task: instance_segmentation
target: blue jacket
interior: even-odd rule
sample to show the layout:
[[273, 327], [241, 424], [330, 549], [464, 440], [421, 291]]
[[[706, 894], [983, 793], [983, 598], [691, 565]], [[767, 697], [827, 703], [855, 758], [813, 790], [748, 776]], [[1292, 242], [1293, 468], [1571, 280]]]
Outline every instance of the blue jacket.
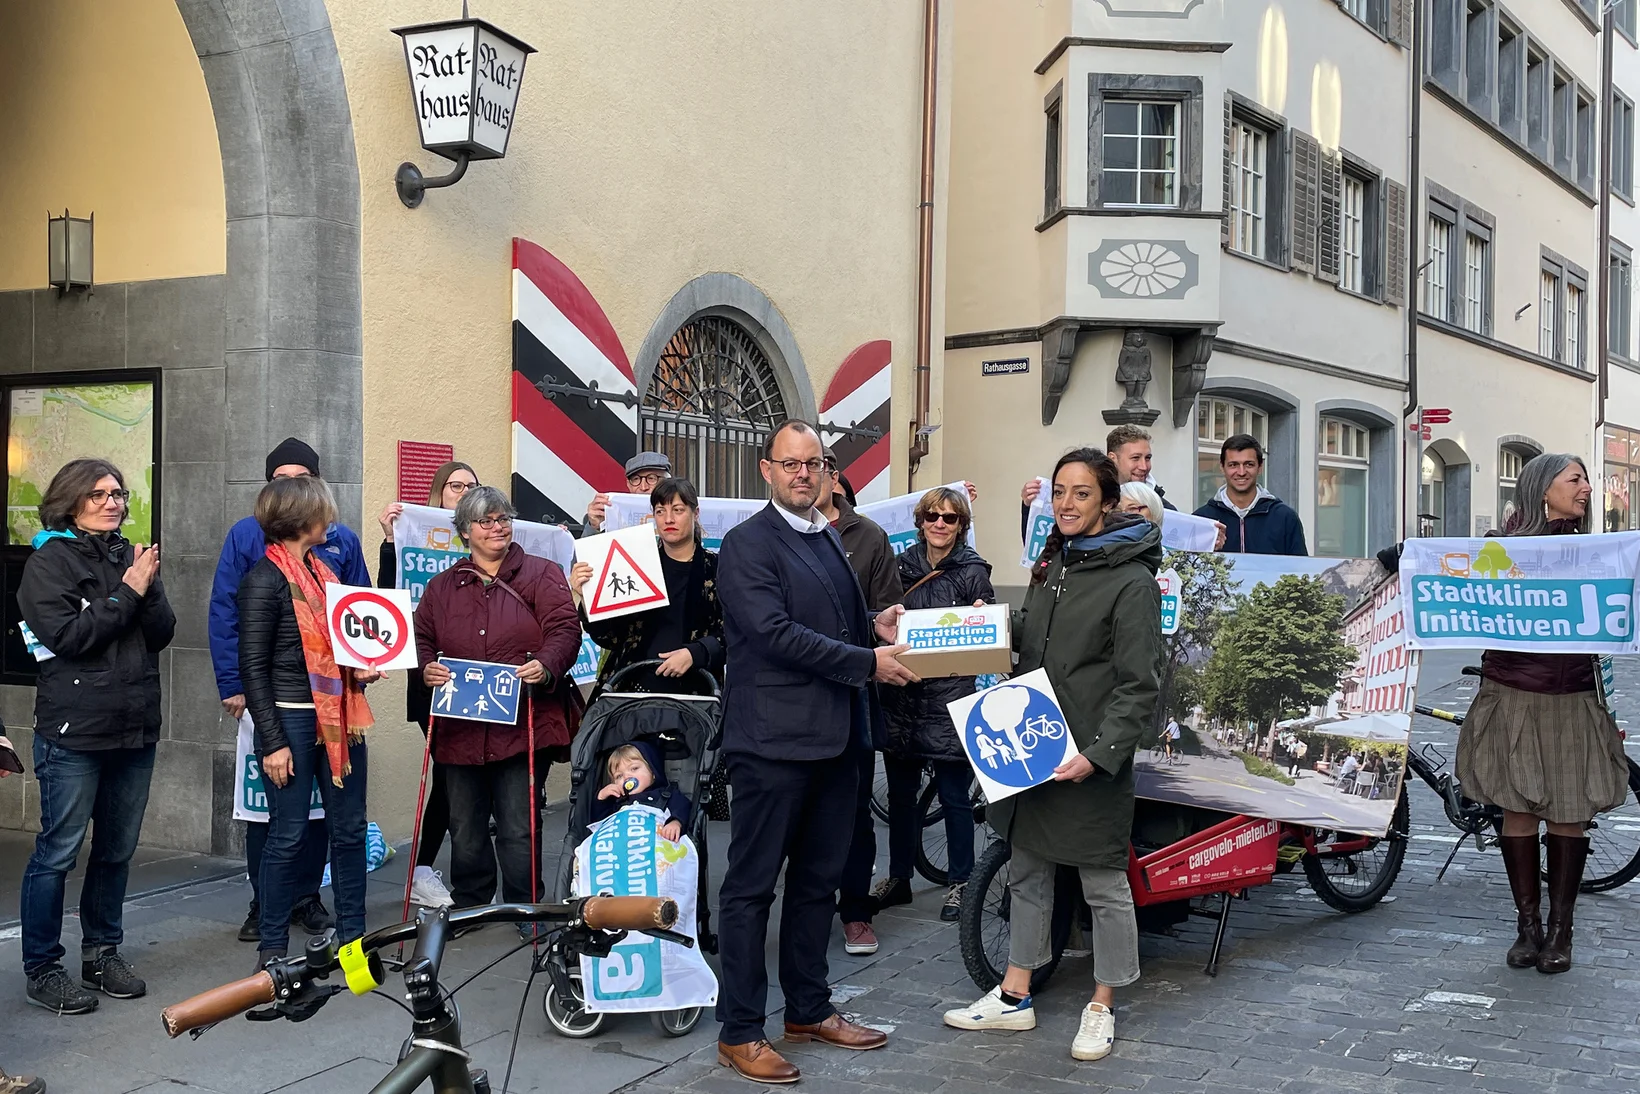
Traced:
[[1296, 510], [1260, 487], [1256, 501], [1244, 522], [1229, 504], [1222, 486], [1215, 497], [1196, 511], [1194, 515], [1218, 521], [1226, 527], [1226, 541], [1222, 551], [1230, 553], [1307, 556], [1308, 552], [1303, 525]]
[[856, 579], [839, 588], [818, 552], [833, 551], [838, 572], [852, 575], [841, 540], [830, 527], [817, 537], [802, 536], [770, 504], [726, 534], [719, 553], [718, 595], [723, 611], [727, 658], [722, 739], [724, 753], [743, 752], [767, 759], [797, 761], [834, 758], [853, 747], [887, 743], [872, 673], [875, 669], [874, 638], [865, 599]]
[[[224, 544], [214, 578], [210, 601], [208, 626], [210, 650], [220, 698], [224, 699], [245, 693], [239, 671], [239, 614], [237, 596], [242, 579], [265, 555], [266, 544], [262, 530], [254, 517], [245, 517], [232, 526]], [[328, 528], [326, 541], [314, 549], [344, 584], [369, 587], [371, 581], [360, 542], [355, 533], [339, 523]]]

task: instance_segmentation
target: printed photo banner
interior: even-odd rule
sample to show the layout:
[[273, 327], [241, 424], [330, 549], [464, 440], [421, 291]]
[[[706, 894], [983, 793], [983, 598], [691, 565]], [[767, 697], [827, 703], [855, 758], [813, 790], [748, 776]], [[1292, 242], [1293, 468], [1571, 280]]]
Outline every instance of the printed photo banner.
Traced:
[[[881, 525], [888, 534], [895, 553], [899, 554], [917, 541], [914, 513], [917, 504], [926, 492], [920, 491], [901, 495], [878, 502], [862, 504], [857, 507], [857, 512]], [[728, 530], [754, 515], [769, 503], [765, 500], [734, 499], [701, 497], [699, 522], [707, 549], [718, 550]], [[610, 504], [606, 513], [605, 530], [612, 531], [653, 522], [652, 509], [648, 495], [620, 493], [610, 495]], [[966, 486], [961, 481], [945, 485], [965, 495]], [[974, 533], [971, 527], [968, 538], [971, 547], [974, 543]]]
[[[428, 580], [466, 558], [468, 551], [454, 530], [453, 511], [407, 503], [394, 524], [394, 541], [398, 562], [397, 587], [410, 590], [412, 605], [418, 605]], [[514, 521], [513, 538], [527, 553], [557, 562], [568, 578], [575, 557], [574, 538], [562, 528], [525, 521]]]
[[[1142, 798], [1328, 829], [1382, 835], [1388, 830], [1405, 773], [1416, 665], [1404, 656], [1398, 585], [1374, 559], [1342, 559], [1167, 551], [1168, 594], [1177, 598], [1174, 632], [1165, 637], [1157, 719], [1134, 756], [1136, 792]], [[1164, 738], [1170, 719], [1182, 727], [1178, 740]]]
[[1634, 621], [1635, 582], [1640, 573], [1640, 531], [1589, 535], [1407, 539], [1400, 564], [1401, 595], [1406, 613], [1406, 644], [1413, 649], [1486, 649], [1549, 653], [1629, 654], [1640, 652]]

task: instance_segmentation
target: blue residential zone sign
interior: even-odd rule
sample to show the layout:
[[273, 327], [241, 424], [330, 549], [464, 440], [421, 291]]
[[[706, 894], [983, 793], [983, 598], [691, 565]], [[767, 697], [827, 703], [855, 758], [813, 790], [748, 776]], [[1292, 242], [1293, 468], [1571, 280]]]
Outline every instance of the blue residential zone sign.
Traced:
[[450, 669], [452, 679], [433, 691], [432, 715], [511, 725], [518, 723], [521, 684], [517, 677], [517, 666], [480, 661], [440, 658], [440, 662]]

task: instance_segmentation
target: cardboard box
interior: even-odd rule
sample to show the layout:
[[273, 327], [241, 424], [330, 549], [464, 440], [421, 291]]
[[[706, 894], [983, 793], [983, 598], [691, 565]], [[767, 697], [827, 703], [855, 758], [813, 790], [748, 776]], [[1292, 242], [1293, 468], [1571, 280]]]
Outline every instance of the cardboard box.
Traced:
[[1010, 673], [1012, 669], [1010, 610], [1006, 604], [906, 611], [900, 619], [898, 643], [913, 647], [899, 656], [902, 663], [923, 678]]

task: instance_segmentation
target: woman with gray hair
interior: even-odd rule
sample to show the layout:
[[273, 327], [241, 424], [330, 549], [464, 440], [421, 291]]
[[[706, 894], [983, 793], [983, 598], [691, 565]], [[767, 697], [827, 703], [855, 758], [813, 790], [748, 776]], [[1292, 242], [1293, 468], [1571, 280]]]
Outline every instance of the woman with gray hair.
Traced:
[[[1597, 694], [1598, 658], [1585, 654], [1536, 654], [1489, 650], [1483, 656], [1483, 683], [1460, 731], [1457, 761], [1460, 780], [1467, 796], [1503, 809], [1503, 830], [1499, 840], [1517, 911], [1517, 939], [1505, 957], [1508, 966], [1555, 974], [1570, 969], [1573, 909], [1589, 847], [1587, 828], [1597, 814], [1618, 807], [1626, 796], [1628, 772], [1617, 724]], [[1542, 454], [1527, 463], [1518, 478], [1519, 509], [1509, 519], [1505, 537], [1588, 533], [1590, 500], [1594, 488], [1582, 459], [1568, 454]], [[1546, 824], [1547, 868], [1550, 905], [1546, 928], [1540, 913], [1539, 829]]]
[[[511, 537], [515, 511], [505, 494], [492, 486], [469, 488], [455, 509], [455, 527], [471, 555], [429, 581], [414, 623], [423, 680], [434, 690], [431, 754], [442, 770], [450, 808], [452, 892], [457, 909], [490, 903], [496, 889], [496, 862], [500, 862], [502, 899], [507, 902], [539, 901], [540, 885], [531, 893], [529, 727], [533, 727], [538, 778], [552, 758], [565, 758], [581, 714], [580, 695], [567, 675], [579, 652], [581, 636], [578, 616], [563, 572], [555, 562], [527, 554]], [[438, 689], [453, 679], [442, 657], [517, 665], [517, 680], [525, 686], [519, 714], [530, 719], [527, 727], [450, 718], [440, 711]], [[488, 828], [492, 817], [497, 825], [493, 848]]]
[[1164, 517], [1164, 505], [1161, 497], [1155, 489], [1143, 482], [1129, 481], [1121, 485], [1118, 511], [1140, 516], [1160, 528]]

